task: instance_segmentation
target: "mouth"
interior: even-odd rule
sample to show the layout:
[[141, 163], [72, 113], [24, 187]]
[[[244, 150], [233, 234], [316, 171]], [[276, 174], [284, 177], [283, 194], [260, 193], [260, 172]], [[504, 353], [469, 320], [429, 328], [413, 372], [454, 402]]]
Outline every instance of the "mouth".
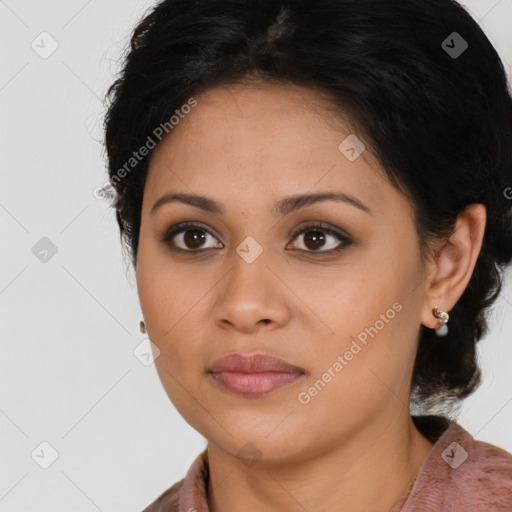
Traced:
[[258, 354], [250, 356], [238, 354], [232, 354], [216, 361], [207, 372], [216, 384], [225, 391], [246, 397], [261, 397], [271, 392], [293, 384], [305, 376], [305, 371], [278, 358], [262, 354]]

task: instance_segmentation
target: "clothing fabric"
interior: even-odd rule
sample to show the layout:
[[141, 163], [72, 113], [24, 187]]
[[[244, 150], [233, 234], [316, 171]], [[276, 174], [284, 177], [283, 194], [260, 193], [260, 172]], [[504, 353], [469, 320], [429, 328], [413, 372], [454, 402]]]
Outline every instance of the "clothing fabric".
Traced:
[[[499, 447], [483, 442], [474, 440], [472, 436], [457, 423], [438, 416], [412, 416], [415, 425], [434, 445], [415, 477], [399, 501], [392, 507], [391, 512], [512, 512], [512, 455]], [[207, 499], [209, 472], [207, 450], [203, 450], [194, 461], [184, 478], [168, 489], [146, 508], [142, 512], [210, 512]]]

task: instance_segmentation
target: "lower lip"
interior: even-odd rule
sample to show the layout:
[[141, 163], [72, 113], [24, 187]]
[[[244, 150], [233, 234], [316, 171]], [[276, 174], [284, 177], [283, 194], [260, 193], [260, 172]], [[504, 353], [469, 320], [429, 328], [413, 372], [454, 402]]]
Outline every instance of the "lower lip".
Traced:
[[256, 397], [265, 395], [273, 391], [291, 384], [295, 382], [304, 376], [301, 372], [287, 373], [269, 372], [253, 373], [230, 372], [226, 372], [210, 373], [213, 379], [226, 389], [233, 393], [248, 397]]

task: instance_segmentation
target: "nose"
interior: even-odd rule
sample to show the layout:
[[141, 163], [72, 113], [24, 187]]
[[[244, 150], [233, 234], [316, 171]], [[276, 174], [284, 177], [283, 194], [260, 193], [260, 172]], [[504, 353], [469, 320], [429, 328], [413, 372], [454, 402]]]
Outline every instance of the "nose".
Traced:
[[232, 269], [226, 276], [217, 290], [218, 297], [213, 308], [213, 317], [216, 324], [223, 329], [235, 329], [242, 332], [251, 333], [263, 328], [267, 330], [284, 326], [291, 318], [290, 306], [287, 301], [286, 287], [279, 281], [275, 267], [271, 270], [262, 256], [252, 263], [248, 263], [236, 255]]

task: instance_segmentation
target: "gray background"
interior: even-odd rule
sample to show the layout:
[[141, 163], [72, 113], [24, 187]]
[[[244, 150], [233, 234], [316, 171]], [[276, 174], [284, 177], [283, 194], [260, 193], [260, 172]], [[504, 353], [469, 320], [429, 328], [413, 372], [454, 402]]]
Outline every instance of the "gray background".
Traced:
[[[135, 0], [0, 1], [0, 167], [0, 327], [1, 339], [0, 380], [0, 511], [139, 511], [182, 476], [204, 446], [206, 441], [183, 420], [166, 397], [153, 365], [145, 366], [132, 352], [138, 347], [143, 352], [147, 346], [137, 327], [141, 316], [133, 272], [121, 250], [114, 214], [93, 192], [107, 180], [101, 131], [104, 109], [102, 99], [120, 66], [118, 62], [134, 24], [154, 2]], [[505, 289], [493, 312], [491, 332], [478, 347], [485, 380], [477, 392], [464, 403], [458, 420], [473, 436], [512, 451], [512, 342], [512, 296], [509, 278]], [[512, 60], [512, 0], [475, 0], [464, 2], [497, 48], [510, 75]], [[45, 470], [41, 466], [51, 462], [54, 449], [59, 457]], [[48, 56], [53, 44], [59, 47]]]

